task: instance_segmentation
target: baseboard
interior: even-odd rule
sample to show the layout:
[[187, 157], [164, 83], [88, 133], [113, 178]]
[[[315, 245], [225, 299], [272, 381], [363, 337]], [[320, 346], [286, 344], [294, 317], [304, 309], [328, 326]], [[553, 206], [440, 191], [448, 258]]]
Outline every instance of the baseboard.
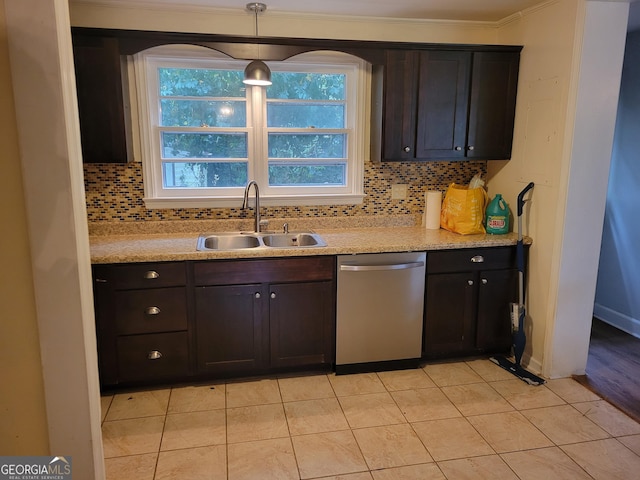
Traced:
[[600, 320], [613, 326], [637, 338], [640, 338], [640, 320], [626, 315], [604, 306], [596, 303], [594, 306], [594, 311], [593, 315]]
[[525, 368], [531, 372], [541, 376], [542, 372], [542, 366], [541, 362], [537, 360], [532, 358], [525, 354], [523, 357], [522, 363]]

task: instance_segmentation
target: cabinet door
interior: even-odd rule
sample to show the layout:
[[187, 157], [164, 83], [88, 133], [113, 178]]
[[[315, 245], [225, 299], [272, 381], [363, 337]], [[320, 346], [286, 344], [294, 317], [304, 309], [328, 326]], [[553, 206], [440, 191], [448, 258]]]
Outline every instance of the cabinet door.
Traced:
[[263, 309], [265, 304], [263, 287], [259, 285], [197, 287], [195, 293], [196, 338], [198, 371], [202, 373], [233, 373], [251, 370], [257, 370], [264, 365], [263, 354], [266, 350], [263, 343], [266, 339], [262, 320], [265, 316]]
[[426, 284], [425, 309], [424, 352], [426, 356], [439, 356], [472, 351], [476, 344], [475, 331], [475, 294], [476, 290], [475, 281], [475, 274], [470, 272], [457, 273], [431, 274], [427, 276]]
[[469, 120], [467, 144], [467, 157], [477, 159], [507, 159], [511, 157], [511, 153], [514, 123], [519, 62], [519, 54], [510, 52], [475, 52], [473, 58], [473, 67], [469, 113]]
[[117, 38], [82, 35], [75, 33], [73, 37], [73, 46], [83, 160], [86, 163], [125, 163], [127, 159], [121, 68]]
[[400, 161], [415, 159], [415, 133], [417, 105], [417, 85], [419, 62], [419, 52], [414, 51], [389, 50], [386, 55], [384, 91], [383, 148], [383, 159]]
[[471, 52], [439, 51], [421, 52], [418, 88], [418, 108], [416, 128], [416, 158], [427, 159], [460, 159], [465, 157], [467, 117], [467, 112], [469, 89], [469, 73], [471, 58]]
[[518, 300], [518, 271], [514, 269], [503, 269], [505, 270], [484, 271], [480, 272], [478, 301], [477, 334], [477, 347], [483, 351], [508, 352], [512, 343], [510, 312], [509, 304]]
[[270, 333], [271, 367], [281, 367], [328, 364], [333, 363], [333, 329], [334, 307], [332, 282], [311, 282], [309, 283], [281, 284], [271, 284], [269, 291], [269, 311]]

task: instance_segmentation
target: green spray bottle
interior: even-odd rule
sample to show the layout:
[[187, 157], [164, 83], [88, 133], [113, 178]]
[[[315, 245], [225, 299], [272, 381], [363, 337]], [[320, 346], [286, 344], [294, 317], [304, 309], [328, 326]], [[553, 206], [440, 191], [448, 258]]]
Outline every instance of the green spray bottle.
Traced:
[[509, 209], [505, 200], [503, 199], [501, 194], [497, 194], [489, 204], [486, 209], [485, 222], [485, 226], [487, 234], [506, 234], [509, 230]]

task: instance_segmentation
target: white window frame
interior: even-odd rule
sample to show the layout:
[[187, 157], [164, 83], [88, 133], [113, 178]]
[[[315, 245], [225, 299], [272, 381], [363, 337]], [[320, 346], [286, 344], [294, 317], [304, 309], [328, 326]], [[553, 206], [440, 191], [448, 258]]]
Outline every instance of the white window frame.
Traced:
[[[267, 62], [272, 71], [300, 71], [300, 67], [312, 72], [332, 71], [328, 65], [336, 65], [347, 74], [346, 129], [337, 131], [348, 135], [346, 185], [330, 187], [268, 187], [267, 141], [269, 129], [263, 124], [266, 120], [265, 88], [247, 86], [247, 129], [233, 127], [233, 131], [248, 131], [248, 180], [256, 180], [260, 187], [262, 206], [288, 206], [358, 204], [363, 200], [364, 160], [368, 157], [369, 117], [371, 82], [370, 67], [365, 61], [350, 55], [338, 52], [310, 52], [298, 55], [284, 62]], [[191, 68], [199, 64], [204, 67], [245, 69], [247, 62], [232, 59], [218, 52], [206, 48], [187, 45], [175, 45], [152, 48], [133, 56], [133, 72], [139, 122], [140, 154], [143, 170], [145, 204], [147, 208], [181, 208], [238, 207], [242, 200], [245, 187], [206, 189], [163, 189], [159, 133], [159, 112], [157, 90], [157, 66], [173, 66]], [[254, 129], [262, 134], [252, 135]], [[284, 129], [274, 129], [279, 132]]]

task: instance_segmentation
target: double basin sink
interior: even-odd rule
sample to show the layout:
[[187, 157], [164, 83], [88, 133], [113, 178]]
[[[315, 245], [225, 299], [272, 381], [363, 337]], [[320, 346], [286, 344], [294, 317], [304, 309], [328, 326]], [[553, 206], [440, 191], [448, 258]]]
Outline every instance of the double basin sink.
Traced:
[[326, 242], [317, 234], [313, 232], [288, 232], [284, 233], [262, 232], [257, 233], [249, 232], [219, 232], [221, 233], [201, 234], [198, 239], [197, 246], [197, 251], [212, 251], [254, 249], [259, 248], [263, 249], [276, 248], [298, 248], [321, 247], [326, 246]]

